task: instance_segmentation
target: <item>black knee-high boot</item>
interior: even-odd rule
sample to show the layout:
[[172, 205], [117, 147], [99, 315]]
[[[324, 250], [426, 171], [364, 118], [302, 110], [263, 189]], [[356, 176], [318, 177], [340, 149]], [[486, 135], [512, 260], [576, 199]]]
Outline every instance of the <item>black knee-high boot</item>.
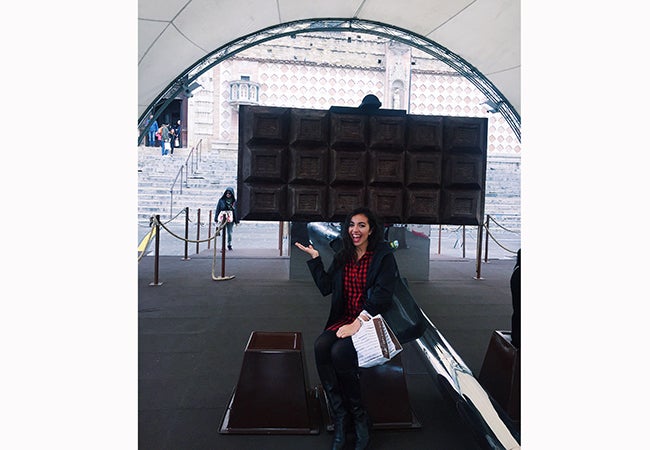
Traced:
[[337, 375], [331, 366], [318, 367], [319, 376], [329, 404], [329, 407], [333, 416], [334, 430], [334, 435], [333, 439], [332, 450], [341, 450], [345, 447], [346, 433], [346, 423], [348, 419], [348, 414]]
[[363, 450], [368, 448], [370, 437], [370, 420], [366, 410], [362, 403], [361, 396], [361, 389], [359, 375], [359, 371], [350, 371], [337, 374], [344, 394], [348, 402], [349, 409], [353, 419], [355, 430], [356, 439], [355, 450]]

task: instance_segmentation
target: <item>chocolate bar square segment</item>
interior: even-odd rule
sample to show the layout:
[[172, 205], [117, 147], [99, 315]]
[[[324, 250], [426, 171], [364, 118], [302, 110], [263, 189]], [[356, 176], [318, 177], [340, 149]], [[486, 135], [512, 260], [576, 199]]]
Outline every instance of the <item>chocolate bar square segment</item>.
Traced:
[[407, 147], [408, 151], [430, 151], [441, 152], [443, 147], [443, 116], [422, 116], [414, 115], [407, 118], [407, 129], [406, 133]]
[[368, 206], [380, 217], [386, 222], [399, 223], [403, 223], [404, 190], [400, 188], [379, 187], [370, 187], [368, 190]]
[[443, 189], [442, 201], [443, 201], [441, 223], [457, 225], [479, 225], [482, 219], [481, 190], [457, 189]]
[[395, 153], [384, 151], [369, 150], [369, 165], [368, 182], [372, 185], [377, 185], [381, 184], [397, 186], [403, 185], [404, 179], [404, 153]]
[[407, 187], [430, 186], [440, 186], [442, 175], [442, 154], [439, 152], [412, 152], [408, 151], [406, 154], [406, 165], [405, 169], [406, 183]]
[[487, 145], [487, 118], [444, 117], [444, 151], [457, 153], [458, 152], [464, 152], [480, 154], [485, 154]]
[[327, 147], [317, 148], [304, 148], [291, 148], [289, 152], [290, 157], [289, 168], [289, 175], [288, 180], [290, 184], [311, 184], [326, 185], [329, 181], [328, 177], [329, 169], [329, 153]]
[[288, 220], [293, 221], [324, 221], [328, 218], [327, 205], [327, 200], [328, 186], [313, 186], [291, 185], [288, 188], [288, 209], [289, 215]]
[[245, 146], [240, 149], [240, 156], [239, 161], [242, 180], [244, 182], [286, 183], [286, 165], [285, 160], [286, 148], [275, 146], [253, 147]]
[[366, 188], [360, 185], [347, 185], [343, 186], [338, 186], [330, 187], [328, 202], [329, 221], [342, 221], [347, 215], [351, 211], [366, 204]]
[[288, 220], [287, 207], [287, 190], [285, 185], [271, 184], [256, 184], [242, 183], [242, 188], [239, 194], [238, 204], [241, 217], [240, 218], [244, 220]]
[[330, 112], [330, 145], [332, 148], [351, 147], [360, 148], [364, 149], [366, 147], [367, 117], [366, 115], [339, 114]]
[[247, 105], [240, 105], [240, 124], [245, 124], [240, 129], [240, 144], [253, 145], [276, 144], [288, 145], [289, 120], [290, 122], [289, 108], [266, 107]]
[[330, 149], [330, 184], [366, 184], [366, 151], [351, 151]]
[[327, 146], [329, 141], [329, 112], [320, 110], [302, 109], [293, 108], [291, 111], [290, 134], [290, 144], [297, 146]]
[[484, 159], [482, 155], [469, 153], [460, 153], [447, 155], [444, 177], [444, 187], [450, 187], [461, 188], [482, 189], [484, 184], [484, 175], [485, 171], [484, 164]]
[[428, 224], [439, 223], [440, 211], [440, 189], [436, 187], [427, 189], [424, 188], [412, 189], [407, 190], [407, 201], [405, 207], [405, 223], [411, 223]]
[[406, 116], [383, 116], [379, 115], [369, 117], [369, 147], [373, 149], [384, 149], [388, 151], [403, 152], [406, 140]]

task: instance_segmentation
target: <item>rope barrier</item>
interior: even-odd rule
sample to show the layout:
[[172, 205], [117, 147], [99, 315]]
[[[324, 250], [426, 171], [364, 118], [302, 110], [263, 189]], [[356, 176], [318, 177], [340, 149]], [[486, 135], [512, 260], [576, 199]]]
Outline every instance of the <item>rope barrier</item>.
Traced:
[[190, 243], [203, 243], [208, 242], [216, 238], [217, 234], [213, 236], [206, 239], [200, 240], [195, 240], [187, 239], [183, 237], [179, 236], [173, 232], [163, 224], [159, 222], [158, 222], [161, 226], [164, 229], [168, 232], [173, 236], [180, 240]]
[[506, 228], [498, 223], [492, 216], [488, 216], [490, 220], [496, 224], [498, 226], [504, 230], [512, 233], [519, 234], [521, 234], [520, 233]]
[[[153, 216], [150, 218], [151, 230], [146, 237], [147, 240], [143, 251], [138, 257], [139, 262], [146, 253], [151, 239], [155, 234], [158, 246], [160, 232], [154, 232], [157, 228], [161, 227], [177, 239], [187, 242], [197, 243], [197, 248], [199, 243], [209, 242], [215, 240], [211, 274], [213, 281], [228, 280], [234, 278], [234, 276], [225, 276], [225, 243], [226, 233], [221, 233], [228, 223], [225, 217], [215, 230], [215, 235], [202, 240], [192, 240], [179, 236], [166, 227], [166, 225], [159, 220], [159, 216]], [[216, 239], [219, 235], [223, 237], [222, 248], [222, 274], [219, 278], [215, 274], [217, 251]], [[154, 282], [149, 285], [153, 286], [162, 285], [158, 281], [157, 275], [158, 271], [156, 266], [154, 273]], [[156, 250], [156, 265], [157, 267], [158, 248]]]
[[[174, 217], [172, 217], [167, 221], [164, 223], [169, 223], [175, 219], [181, 214], [185, 212], [185, 209], [181, 209]], [[150, 221], [155, 220], [155, 216], [152, 216], [150, 220]]]
[[[232, 279], [235, 276], [225, 276], [225, 243], [226, 233], [221, 233], [228, 223], [225, 217], [215, 230], [215, 234], [205, 239], [198, 239], [194, 240], [179, 236], [167, 227], [166, 225], [176, 218], [182, 213], [188, 211], [185, 207], [174, 216], [174, 217], [163, 223], [159, 220], [159, 216], [152, 216], [150, 219], [150, 225], [151, 229], [140, 244], [139, 249], [144, 245], [144, 248], [138, 256], [139, 263], [147, 252], [153, 236], [156, 235], [156, 242], [160, 241], [155, 229], [161, 227], [174, 237], [186, 243], [193, 243], [197, 244], [197, 254], [198, 252], [198, 244], [203, 243], [208, 243], [208, 249], [210, 241], [215, 240], [211, 273], [212, 279], [216, 281]], [[510, 249], [501, 244], [489, 230], [489, 221], [491, 220], [498, 226], [505, 231], [517, 234], [520, 233], [508, 229], [497, 222], [488, 214], [488, 220], [479, 229], [479, 235], [484, 228], [487, 236], [485, 257], [487, 262], [487, 238], [492, 238], [497, 245], [504, 250], [512, 254], [518, 253]], [[217, 255], [217, 245], [216, 238], [222, 235], [222, 272], [221, 276], [216, 276], [215, 272]], [[451, 232], [458, 232], [462, 227], [463, 231], [463, 258], [465, 247], [465, 227], [461, 225]], [[205, 222], [201, 222], [200, 217], [197, 221], [199, 227], [205, 226]], [[480, 279], [480, 269], [477, 267], [477, 278]], [[476, 249], [479, 260], [480, 260], [480, 250]], [[186, 215], [186, 222], [190, 221], [187, 213]], [[158, 286], [157, 279], [153, 284]], [[456, 247], [457, 242], [453, 245]], [[197, 230], [197, 238], [199, 233]]]
[[497, 245], [498, 245], [504, 250], [511, 253], [516, 254], [517, 252], [518, 251], [513, 251], [503, 246], [491, 233], [488, 228], [484, 226], [483, 228], [484, 228], [488, 236], [492, 238]]

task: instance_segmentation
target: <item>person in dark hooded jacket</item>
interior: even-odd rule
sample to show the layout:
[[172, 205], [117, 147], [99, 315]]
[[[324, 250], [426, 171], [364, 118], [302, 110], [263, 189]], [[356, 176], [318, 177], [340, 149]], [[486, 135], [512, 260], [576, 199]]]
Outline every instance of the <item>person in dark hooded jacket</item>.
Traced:
[[221, 223], [223, 217], [226, 217], [227, 222], [225, 227], [227, 236], [227, 246], [228, 250], [232, 250], [232, 233], [234, 224], [239, 224], [239, 221], [235, 207], [236, 201], [233, 187], [227, 187], [222, 196], [217, 203], [216, 209], [215, 220], [217, 223]]
[[361, 321], [386, 311], [392, 301], [394, 289], [399, 276], [397, 264], [392, 249], [383, 239], [383, 227], [371, 209], [363, 207], [351, 212], [342, 223], [341, 230], [342, 247], [335, 255], [330, 266], [326, 271], [318, 251], [312, 245], [306, 246], [296, 241], [295, 246], [311, 256], [307, 263], [316, 285], [323, 296], [331, 295], [331, 306], [325, 329], [316, 340], [314, 347], [317, 370], [333, 416], [334, 427], [333, 450], [345, 448], [347, 420], [352, 417], [356, 439], [355, 450], [368, 449], [370, 437], [370, 422], [368, 414], [362, 402], [357, 354], [351, 338], [361, 327]]

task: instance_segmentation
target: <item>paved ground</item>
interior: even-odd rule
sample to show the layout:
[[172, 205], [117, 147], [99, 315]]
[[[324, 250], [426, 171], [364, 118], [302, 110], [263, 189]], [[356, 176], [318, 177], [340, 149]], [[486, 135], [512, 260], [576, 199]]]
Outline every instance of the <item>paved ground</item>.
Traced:
[[[219, 429], [241, 367], [243, 351], [252, 331], [299, 331], [303, 334], [308, 377], [312, 386], [318, 383], [311, 346], [327, 313], [327, 304], [309, 279], [290, 276], [304, 265], [301, 252], [288, 257], [287, 238], [283, 239], [282, 256], [279, 249], [280, 235], [277, 223], [243, 223], [234, 230], [233, 251], [215, 255], [213, 246], [201, 245], [197, 254], [195, 243], [189, 246], [188, 260], [184, 256], [184, 242], [164, 230], [161, 235], [157, 285], [153, 283], [156, 259], [150, 249], [138, 264], [139, 447], [143, 449], [284, 449], [328, 449], [331, 444], [331, 434], [323, 431], [314, 436], [265, 436], [220, 434]], [[462, 229], [454, 228], [442, 232], [441, 253], [437, 253], [437, 235], [430, 239], [422, 232], [409, 241], [410, 252], [403, 248], [396, 252], [401, 272], [422, 269], [421, 261], [407, 257], [429, 247], [427, 280], [409, 282], [412, 293], [424, 311], [474, 374], [478, 376], [492, 331], [509, 329], [512, 310], [509, 283], [514, 261], [511, 254], [492, 245], [489, 262], [482, 264], [482, 279], [476, 280], [475, 237], [466, 229], [466, 240], [472, 244], [462, 256]], [[382, 430], [375, 433], [374, 449], [410, 449], [477, 450], [481, 448], [472, 437], [472, 429], [422, 366], [421, 355], [408, 345], [404, 352], [404, 366], [412, 410], [422, 424], [418, 430]], [[196, 239], [196, 228], [189, 239], [202, 240], [207, 237], [207, 229]], [[221, 276], [221, 269], [230, 280], [214, 281], [213, 276]], [[172, 229], [173, 234], [184, 237], [184, 228]], [[147, 227], [139, 227], [139, 238], [147, 232]]]

